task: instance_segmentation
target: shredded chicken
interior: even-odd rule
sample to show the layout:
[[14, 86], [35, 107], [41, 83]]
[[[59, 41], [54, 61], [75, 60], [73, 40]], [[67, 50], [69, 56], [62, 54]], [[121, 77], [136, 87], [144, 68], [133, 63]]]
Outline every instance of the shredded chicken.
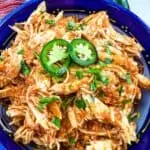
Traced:
[[[55, 16], [46, 12], [45, 4], [43, 2], [31, 15], [28, 20], [22, 23], [17, 23], [11, 27], [17, 34], [10, 47], [1, 53], [0, 68], [0, 99], [4, 104], [7, 100], [11, 101], [6, 112], [10, 119], [10, 124], [17, 128], [14, 134], [14, 140], [21, 143], [26, 144], [33, 142], [38, 145], [42, 149], [51, 149], [55, 148], [59, 149], [102, 150], [127, 150], [127, 145], [137, 140], [136, 133], [136, 124], [130, 117], [135, 110], [134, 105], [138, 103], [142, 96], [141, 88], [150, 89], [150, 79], [141, 74], [137, 61], [135, 61], [135, 56], [139, 58], [142, 48], [138, 42], [133, 38], [118, 32], [114, 29], [109, 20], [109, 17], [104, 10], [81, 19], [74, 16], [65, 17], [62, 11]], [[89, 41], [95, 46], [98, 56], [96, 64], [86, 67], [82, 67], [72, 63], [64, 76], [57, 77], [46, 72], [41, 63], [39, 55], [46, 43], [56, 38], [63, 39], [69, 42], [76, 38], [83, 38]], [[75, 27], [73, 30], [68, 30], [67, 27], [70, 20]], [[21, 64], [25, 62], [26, 67], [25, 74]], [[53, 23], [47, 23], [48, 21]]]

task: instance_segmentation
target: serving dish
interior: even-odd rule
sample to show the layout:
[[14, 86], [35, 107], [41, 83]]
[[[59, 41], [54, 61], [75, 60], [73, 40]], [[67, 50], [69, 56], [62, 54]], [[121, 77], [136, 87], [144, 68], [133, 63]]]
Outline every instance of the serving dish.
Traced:
[[[115, 27], [119, 28], [127, 34], [132, 35], [141, 43], [145, 50], [143, 53], [142, 62], [144, 65], [144, 74], [149, 77], [149, 70], [150, 68], [149, 59], [150, 39], [150, 29], [136, 16], [132, 13], [125, 9], [115, 4], [109, 0], [101, 1], [103, 0], [98, 0], [93, 3], [91, 0], [86, 1], [84, 0], [81, 1], [77, 0], [66, 0], [60, 3], [60, 1], [58, 0], [46, 0], [48, 1], [48, 5], [47, 5], [49, 12], [56, 14], [61, 10], [64, 10], [66, 15], [75, 14], [82, 18], [82, 17], [100, 10], [106, 10], [111, 18], [113, 23]], [[26, 20], [31, 13], [38, 5], [43, 0], [33, 0], [31, 1], [26, 3], [5, 17], [0, 23], [0, 49], [3, 49], [8, 46], [9, 42], [15, 35], [15, 34], [8, 26], [8, 25], [12, 25], [16, 22], [20, 22]], [[150, 105], [150, 101], [149, 92], [143, 90], [143, 96], [139, 109], [141, 116], [137, 121], [137, 133], [141, 133], [143, 128], [147, 125], [149, 117]], [[0, 132], [1, 137], [0, 138], [6, 149], [21, 149], [21, 145], [20, 147], [11, 140], [5, 132], [1, 129]], [[135, 146], [129, 148], [132, 149], [136, 149], [138, 148], [140, 150], [140, 143]], [[29, 149], [31, 149], [31, 146], [22, 146], [22, 148]], [[143, 146], [142, 149], [147, 150], [149, 149], [144, 144], [145, 148]], [[5, 114], [3, 112], [3, 108], [1, 108], [1, 114]], [[3, 115], [0, 116], [3, 117]]]

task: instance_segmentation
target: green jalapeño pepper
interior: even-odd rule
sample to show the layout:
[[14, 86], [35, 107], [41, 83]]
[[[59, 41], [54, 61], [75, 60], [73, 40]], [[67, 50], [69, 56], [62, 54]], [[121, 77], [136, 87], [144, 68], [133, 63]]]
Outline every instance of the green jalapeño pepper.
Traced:
[[69, 55], [68, 50], [70, 46], [69, 46], [70, 44], [66, 41], [62, 39], [55, 39], [51, 41], [46, 44], [43, 48], [40, 54], [40, 60], [42, 65], [46, 71], [52, 75], [56, 76], [60, 76], [64, 74], [67, 70], [68, 66], [69, 68], [70, 63], [70, 59]]
[[74, 62], [81, 66], [87, 66], [93, 64], [97, 61], [97, 53], [96, 49], [93, 44], [92, 44], [88, 41], [84, 39], [74, 39], [71, 43], [71, 48], [70, 46], [69, 52], [71, 57]]

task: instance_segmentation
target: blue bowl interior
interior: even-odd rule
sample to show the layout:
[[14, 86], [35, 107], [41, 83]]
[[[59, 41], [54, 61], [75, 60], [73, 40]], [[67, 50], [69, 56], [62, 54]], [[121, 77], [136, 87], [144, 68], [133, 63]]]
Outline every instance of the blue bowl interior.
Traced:
[[[66, 0], [61, 2], [61, 4], [59, 0], [52, 1], [54, 0], [46, 0], [49, 1], [49, 5], [47, 7], [49, 12], [56, 14], [61, 10], [65, 10], [65, 15], [76, 15], [80, 17], [81, 18], [97, 11], [103, 10], [107, 11], [115, 28], [120, 31], [131, 36], [135, 35], [134, 36], [143, 46], [145, 50], [142, 54], [141, 59], [142, 62], [144, 66], [144, 75], [148, 77], [150, 77], [150, 71], [149, 73], [150, 66], [150, 62], [148, 61], [150, 56], [150, 29], [136, 16], [127, 10], [113, 3], [108, 3], [105, 1], [99, 0], [94, 3], [92, 1], [88, 0], [81, 0], [83, 1], [77, 0]], [[16, 22], [21, 22], [26, 20], [29, 16], [33, 10], [35, 10], [38, 5], [42, 0], [33, 0], [25, 4], [3, 19], [0, 23], [0, 49], [4, 49], [8, 46], [10, 41], [15, 35], [13, 31], [8, 27], [8, 25], [12, 25]], [[143, 94], [142, 99], [138, 108], [138, 110], [141, 114], [139, 119], [137, 121], [137, 133], [140, 133], [146, 124], [147, 121], [149, 117], [150, 107], [150, 95], [149, 97], [150, 92], [145, 90], [143, 90]], [[29, 146], [27, 146], [26, 149], [33, 149]], [[15, 149], [19, 149], [19, 147], [15, 147]], [[10, 149], [10, 147], [7, 148]], [[1, 141], [1, 136], [0, 139]]]

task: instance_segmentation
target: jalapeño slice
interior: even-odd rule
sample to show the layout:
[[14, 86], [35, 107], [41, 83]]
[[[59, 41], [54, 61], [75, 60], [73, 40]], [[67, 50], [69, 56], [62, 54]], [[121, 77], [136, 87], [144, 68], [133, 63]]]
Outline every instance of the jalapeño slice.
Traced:
[[67, 70], [68, 66], [69, 68], [70, 63], [70, 59], [68, 51], [69, 47], [69, 43], [66, 41], [62, 39], [55, 39], [51, 41], [46, 44], [43, 48], [40, 54], [40, 60], [42, 65], [47, 72], [54, 76], [60, 76], [64, 74]]
[[84, 39], [76, 39], [72, 40], [70, 49], [69, 50], [70, 55], [73, 61], [76, 63], [81, 66], [87, 66], [93, 64], [97, 61], [97, 53], [96, 49], [93, 44], [88, 41]]

